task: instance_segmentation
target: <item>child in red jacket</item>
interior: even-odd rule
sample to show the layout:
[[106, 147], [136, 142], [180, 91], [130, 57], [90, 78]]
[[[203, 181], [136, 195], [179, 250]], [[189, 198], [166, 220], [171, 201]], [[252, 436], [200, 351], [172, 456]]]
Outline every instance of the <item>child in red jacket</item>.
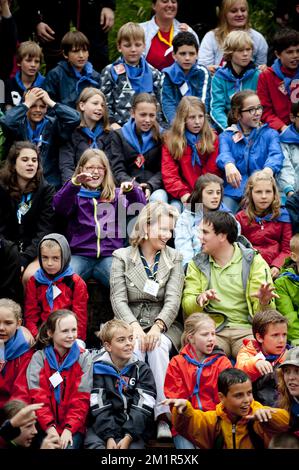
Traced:
[[164, 136], [164, 144], [162, 147], [162, 177], [165, 189], [169, 195], [179, 201], [183, 204], [187, 202], [190, 196], [198, 177], [206, 173], [210, 173], [221, 176], [221, 172], [216, 164], [216, 158], [218, 154], [218, 137], [210, 125], [207, 116], [205, 106], [198, 97], [191, 96], [185, 96], [181, 99], [177, 109], [176, 114], [170, 129]]
[[21, 326], [22, 321], [21, 314], [21, 308], [17, 303], [12, 300], [4, 298], [0, 300], [0, 411], [0, 422], [4, 420], [3, 409], [4, 404], [12, 397], [22, 399], [25, 401], [29, 401], [27, 389], [23, 384], [27, 366], [32, 356], [33, 352], [30, 348], [33, 343], [33, 339], [29, 331], [25, 328]]
[[75, 314], [68, 310], [58, 310], [52, 312], [40, 330], [37, 347], [41, 346], [43, 349], [36, 351], [32, 357], [27, 370], [27, 384], [32, 403], [44, 403], [43, 409], [36, 412], [38, 422], [43, 433], [60, 437], [60, 449], [73, 448], [79, 448], [83, 440], [92, 384], [92, 357], [90, 353], [79, 347], [77, 340], [77, 322]]
[[38, 249], [39, 261], [41, 268], [31, 277], [26, 286], [25, 299], [25, 309], [24, 314], [25, 324], [35, 338], [42, 322], [46, 321], [51, 312], [58, 309], [67, 309], [71, 310], [76, 314], [78, 321], [78, 337], [83, 340], [86, 340], [87, 317], [87, 303], [88, 299], [87, 286], [81, 277], [73, 271], [69, 264], [71, 258], [71, 254], [68, 242], [64, 236], [56, 233], [51, 233], [43, 238], [40, 243]]
[[[222, 350], [216, 346], [216, 329], [215, 322], [207, 315], [203, 313], [194, 313], [187, 318], [184, 325], [184, 332], [182, 336], [182, 343], [183, 347], [179, 355], [174, 356], [171, 360], [168, 367], [165, 379], [164, 388], [164, 393], [167, 398], [184, 398], [190, 401], [193, 407], [204, 411], [215, 410], [216, 406], [219, 402], [217, 383], [218, 377], [221, 371], [231, 367], [231, 363]], [[182, 436], [177, 434], [172, 428], [174, 442], [177, 449], [190, 449], [195, 448], [193, 444]]]
[[270, 265], [272, 278], [276, 278], [286, 258], [290, 256], [290, 240], [292, 236], [292, 231], [289, 214], [285, 208], [280, 206], [280, 199], [279, 194], [274, 177], [264, 170], [253, 173], [248, 180], [244, 196], [245, 204], [245, 209], [239, 212], [235, 217], [240, 224], [241, 228], [241, 234], [245, 236], [260, 253], [265, 260]]

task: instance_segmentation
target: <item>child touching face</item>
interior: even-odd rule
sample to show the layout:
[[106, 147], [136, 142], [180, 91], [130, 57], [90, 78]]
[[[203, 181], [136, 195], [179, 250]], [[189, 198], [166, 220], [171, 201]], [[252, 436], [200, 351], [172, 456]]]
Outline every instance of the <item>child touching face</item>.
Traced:
[[280, 206], [280, 202], [279, 193], [273, 176], [263, 170], [255, 172], [248, 180], [244, 198], [246, 208], [236, 215], [236, 219], [240, 224], [241, 228], [241, 232], [252, 244], [254, 248], [258, 249], [271, 268], [271, 273], [273, 278], [277, 277], [280, 269], [284, 263], [285, 259], [290, 255], [290, 250], [289, 246], [292, 233], [291, 225], [289, 215], [286, 209]]

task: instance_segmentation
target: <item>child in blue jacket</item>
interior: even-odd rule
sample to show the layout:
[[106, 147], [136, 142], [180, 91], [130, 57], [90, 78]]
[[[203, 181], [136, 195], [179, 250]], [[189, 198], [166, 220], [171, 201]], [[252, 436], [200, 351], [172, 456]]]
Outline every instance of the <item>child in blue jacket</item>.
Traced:
[[69, 31], [62, 39], [61, 44], [64, 60], [60, 61], [56, 67], [49, 71], [46, 76], [43, 87], [54, 101], [58, 101], [71, 107], [76, 108], [77, 100], [83, 88], [93, 86], [91, 87], [101, 88], [101, 78], [99, 73], [93, 69], [93, 65], [88, 61], [89, 53], [89, 41], [87, 37], [79, 31]]
[[230, 113], [232, 125], [225, 130], [220, 136], [220, 151], [216, 161], [219, 168], [225, 172], [224, 196], [223, 201], [230, 210], [234, 213], [237, 211], [243, 195], [248, 178], [255, 170], [266, 170], [271, 176], [276, 174], [281, 170], [283, 161], [283, 155], [279, 140], [279, 133], [273, 129], [269, 128], [268, 124], [261, 124], [261, 118], [263, 110], [259, 98], [256, 93], [250, 90], [246, 90], [236, 93], [231, 100], [231, 109]]
[[249, 34], [245, 31], [240, 30], [230, 31], [223, 44], [224, 54], [224, 58], [227, 62], [223, 67], [219, 67], [212, 79], [211, 92], [211, 116], [217, 127], [223, 130], [227, 127], [227, 114], [230, 109], [231, 103], [231, 97], [237, 92], [248, 89], [256, 91], [258, 79], [260, 72], [252, 61], [253, 48], [254, 44]]
[[199, 45], [193, 33], [187, 32], [180, 32], [175, 37], [173, 41], [173, 55], [175, 62], [170, 66], [162, 70], [164, 77], [162, 88], [162, 109], [165, 117], [168, 123], [173, 122], [177, 107], [182, 97], [190, 95], [198, 97], [204, 103], [208, 114], [210, 106], [210, 91], [211, 81], [208, 69], [204, 66], [197, 63]]

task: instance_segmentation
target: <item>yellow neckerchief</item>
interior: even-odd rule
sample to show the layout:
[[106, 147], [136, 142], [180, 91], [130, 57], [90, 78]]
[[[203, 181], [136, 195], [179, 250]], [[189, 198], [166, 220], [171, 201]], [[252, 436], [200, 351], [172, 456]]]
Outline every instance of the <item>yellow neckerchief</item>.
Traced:
[[163, 43], [169, 46], [170, 47], [172, 46], [173, 36], [174, 31], [174, 27], [173, 22], [170, 31], [169, 37], [169, 41], [168, 41], [164, 38], [159, 30], [157, 35], [158, 35], [159, 40]]

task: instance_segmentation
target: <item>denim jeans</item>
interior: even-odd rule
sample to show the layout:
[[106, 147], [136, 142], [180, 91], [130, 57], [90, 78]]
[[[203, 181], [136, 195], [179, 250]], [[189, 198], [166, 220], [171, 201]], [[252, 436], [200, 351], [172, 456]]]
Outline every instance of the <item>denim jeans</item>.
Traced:
[[95, 279], [102, 283], [106, 287], [110, 288], [110, 275], [112, 260], [112, 256], [96, 258], [82, 256], [76, 255], [72, 255], [71, 260], [71, 266], [75, 272], [82, 277], [85, 281], [91, 278]]
[[236, 199], [229, 196], [224, 196], [223, 198], [223, 202], [227, 207], [227, 208], [231, 210], [234, 215], [239, 209], [241, 198], [240, 199]]
[[183, 205], [181, 201], [180, 200], [171, 198], [164, 189], [158, 189], [151, 194], [149, 201], [152, 202], [160, 201], [168, 203], [177, 209], [179, 213], [181, 213], [183, 209]]

